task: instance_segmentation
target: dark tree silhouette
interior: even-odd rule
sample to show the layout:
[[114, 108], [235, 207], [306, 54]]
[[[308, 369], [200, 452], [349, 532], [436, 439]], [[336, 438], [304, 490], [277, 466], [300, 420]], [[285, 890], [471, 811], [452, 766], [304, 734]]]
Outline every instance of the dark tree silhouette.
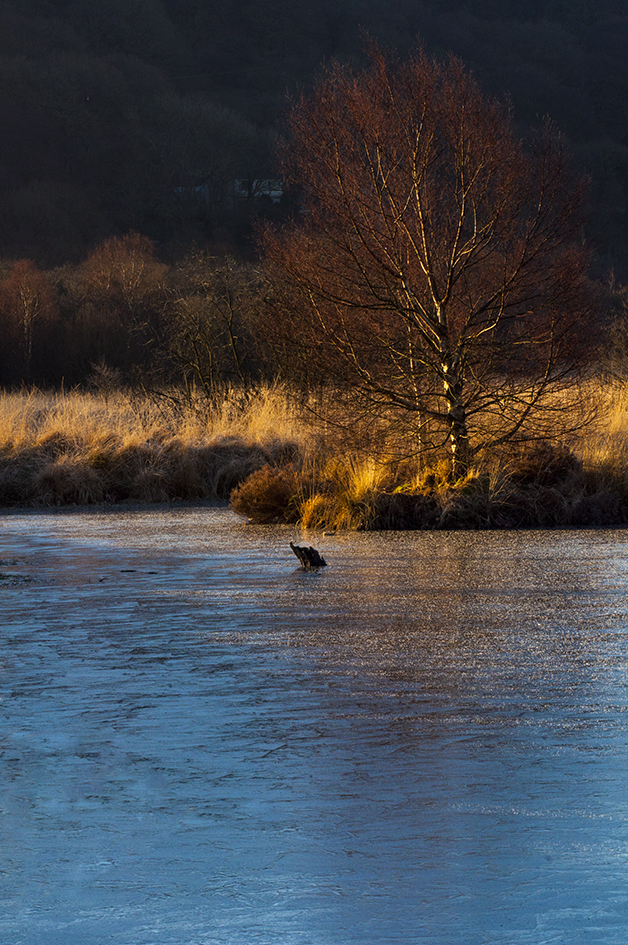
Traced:
[[592, 311], [586, 278], [587, 260], [579, 240], [580, 183], [570, 181], [559, 143], [549, 127], [529, 149], [514, 136], [507, 108], [483, 96], [474, 78], [457, 59], [437, 62], [420, 51], [400, 63], [373, 46], [366, 70], [335, 66], [322, 78], [313, 95], [295, 104], [290, 117], [291, 137], [284, 154], [285, 180], [302, 191], [302, 211], [290, 225], [263, 231], [262, 246], [274, 287], [274, 301], [266, 325], [294, 363], [351, 390], [355, 404], [377, 416], [387, 415], [412, 435], [415, 443], [449, 444], [455, 470], [462, 470], [476, 451], [512, 440], [558, 432], [555, 389], [574, 383]]

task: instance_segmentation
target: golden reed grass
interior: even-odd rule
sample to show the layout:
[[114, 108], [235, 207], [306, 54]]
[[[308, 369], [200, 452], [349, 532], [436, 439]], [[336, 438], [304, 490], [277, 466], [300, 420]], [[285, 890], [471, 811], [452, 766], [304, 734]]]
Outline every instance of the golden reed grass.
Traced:
[[107, 396], [74, 392], [48, 394], [37, 391], [0, 394], [0, 505], [61, 505], [126, 501], [149, 502], [226, 499], [235, 486], [265, 464], [284, 464], [299, 452], [308, 427], [304, 422], [296, 423], [296, 411], [287, 393], [271, 385], [244, 392], [228, 389], [216, 407], [200, 403], [184, 403], [173, 396], [156, 398], [118, 392]]
[[[248, 390], [230, 389], [214, 404], [183, 402], [173, 394], [151, 397], [119, 392], [108, 394], [22, 392], [0, 394], [0, 505], [52, 505], [130, 502], [230, 500], [236, 511], [256, 522], [293, 522], [310, 529], [417, 528], [484, 528], [619, 525], [628, 520], [628, 388], [590, 383], [586, 396], [596, 407], [596, 419], [563, 444], [539, 444], [484, 459], [459, 482], [452, 483], [447, 458], [419, 456], [400, 462], [397, 452], [346, 449], [309, 420], [300, 397], [277, 384]], [[557, 410], [570, 410], [570, 403], [557, 403]]]
[[[230, 499], [235, 510], [255, 521], [293, 522], [307, 529], [464, 528], [605, 527], [621, 525], [628, 521], [628, 390], [592, 382], [572, 402], [556, 399], [556, 416], [586, 410], [591, 420], [563, 442], [534, 442], [519, 448], [506, 447], [498, 454], [478, 458], [477, 467], [469, 470], [462, 480], [452, 483], [448, 458], [419, 456], [401, 463], [380, 450], [377, 457], [357, 451], [347, 455], [332, 450], [331, 455], [310, 452], [303, 456], [299, 467], [285, 471], [268, 466], [237, 487]], [[579, 427], [577, 421], [566, 426]]]

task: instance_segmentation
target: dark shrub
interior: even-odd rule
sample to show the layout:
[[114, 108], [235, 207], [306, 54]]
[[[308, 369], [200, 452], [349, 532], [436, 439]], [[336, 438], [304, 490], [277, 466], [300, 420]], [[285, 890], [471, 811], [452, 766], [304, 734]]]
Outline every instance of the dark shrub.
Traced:
[[587, 495], [582, 495], [575, 501], [571, 510], [571, 525], [578, 527], [610, 527], [617, 526], [626, 522], [626, 505], [619, 493], [615, 491], [611, 491]]
[[374, 529], [427, 529], [436, 527], [440, 517], [440, 509], [436, 497], [421, 494], [389, 493], [383, 493], [376, 498], [375, 515], [370, 527]]
[[514, 458], [506, 468], [512, 480], [521, 485], [533, 484], [548, 487], [554, 486], [564, 482], [573, 474], [580, 472], [581, 464], [575, 455], [565, 446], [548, 443], [539, 443], [530, 445]]

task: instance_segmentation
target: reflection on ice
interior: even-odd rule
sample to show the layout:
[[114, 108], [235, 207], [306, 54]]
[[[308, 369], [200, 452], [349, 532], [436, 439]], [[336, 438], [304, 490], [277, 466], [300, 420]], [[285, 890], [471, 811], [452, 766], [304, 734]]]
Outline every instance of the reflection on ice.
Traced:
[[[627, 535], [623, 532], [295, 535], [291, 529], [258, 529], [243, 525], [224, 509], [182, 509], [117, 513], [10, 514], [0, 519], [0, 607], [2, 611], [2, 866], [0, 941], [41, 945], [268, 945], [390, 945], [624, 943], [628, 912], [625, 877], [628, 852], [627, 735]], [[321, 550], [330, 566], [315, 573], [299, 571], [288, 542], [303, 539]]]

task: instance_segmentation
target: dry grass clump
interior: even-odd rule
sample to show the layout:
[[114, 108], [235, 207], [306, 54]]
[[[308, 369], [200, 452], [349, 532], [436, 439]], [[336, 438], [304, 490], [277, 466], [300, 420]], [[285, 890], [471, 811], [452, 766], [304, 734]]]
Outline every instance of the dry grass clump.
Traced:
[[624, 493], [628, 493], [628, 387], [615, 383], [610, 383], [599, 388], [598, 407], [598, 420], [574, 446], [574, 450], [582, 463], [583, 469], [592, 489], [610, 486]]
[[290, 415], [290, 398], [277, 387], [264, 387], [242, 394], [236, 390], [226, 391], [224, 400], [214, 408], [200, 401], [182, 403], [174, 397], [149, 398], [122, 393], [103, 395], [72, 392], [47, 395], [40, 392], [0, 395], [0, 505], [58, 505], [129, 501], [144, 502], [227, 499], [237, 485], [265, 464], [287, 463], [299, 454], [308, 426]]
[[259, 524], [274, 522], [298, 522], [305, 528], [329, 527], [351, 529], [369, 527], [377, 513], [377, 500], [390, 477], [389, 470], [369, 457], [361, 458], [354, 455], [347, 457], [332, 456], [322, 460], [319, 454], [309, 453], [298, 462], [285, 466], [274, 464], [255, 472], [231, 494], [231, 503], [234, 510]]
[[254, 472], [232, 492], [230, 502], [235, 511], [258, 524], [270, 524], [295, 521], [299, 519], [298, 496], [298, 477], [293, 466], [278, 467], [267, 464]]
[[328, 527], [338, 529], [359, 529], [372, 528], [378, 516], [378, 498], [396, 483], [392, 465], [377, 461], [372, 457], [353, 454], [348, 456], [333, 457], [316, 469], [310, 470], [309, 488], [303, 490], [300, 499], [300, 524], [306, 528]]
[[43, 504], [48, 505], [87, 504], [104, 501], [106, 497], [105, 485], [98, 473], [80, 458], [76, 458], [67, 453], [54, 459], [36, 472], [32, 486], [33, 495]]

